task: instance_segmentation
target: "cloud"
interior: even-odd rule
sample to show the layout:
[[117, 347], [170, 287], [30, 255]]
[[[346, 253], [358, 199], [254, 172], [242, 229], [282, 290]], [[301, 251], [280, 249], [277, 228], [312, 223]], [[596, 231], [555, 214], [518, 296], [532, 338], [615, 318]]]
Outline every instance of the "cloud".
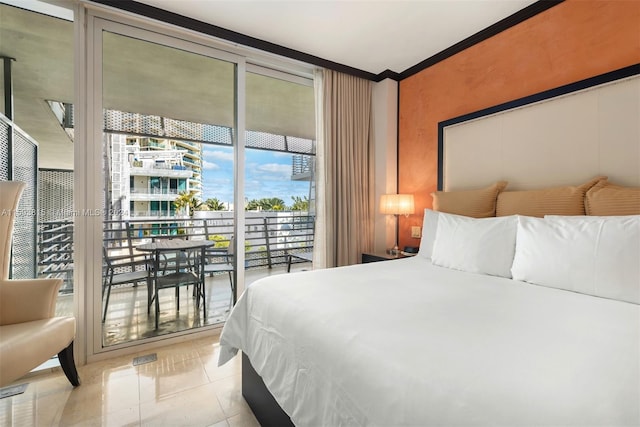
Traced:
[[272, 174], [278, 175], [290, 179], [291, 171], [291, 165], [285, 164], [271, 163], [260, 165], [256, 168], [257, 172]]
[[291, 168], [291, 166], [287, 164], [273, 163], [266, 163], [268, 164], [259, 165], [257, 168], [258, 170], [268, 172], [290, 172]]
[[207, 186], [214, 187], [228, 187], [232, 189], [233, 189], [233, 179], [231, 179], [224, 177], [208, 177], [203, 180], [203, 184]]
[[220, 166], [215, 163], [204, 160], [202, 162], [202, 168], [206, 170], [215, 170], [220, 168]]
[[230, 152], [217, 150], [215, 151], [210, 151], [206, 150], [205, 149], [203, 157], [215, 160], [229, 161], [233, 161], [234, 159], [234, 155], [232, 151]]
[[[309, 196], [309, 181], [291, 181], [291, 155], [289, 154], [259, 150], [246, 149], [244, 195], [247, 200], [274, 197], [281, 198], [288, 205], [292, 203], [291, 196]], [[234, 187], [233, 178], [233, 149], [224, 147], [205, 147], [203, 154], [203, 170], [203, 199], [217, 197], [220, 201], [233, 203], [233, 191]], [[207, 170], [207, 163], [213, 163], [217, 165], [217, 169]]]

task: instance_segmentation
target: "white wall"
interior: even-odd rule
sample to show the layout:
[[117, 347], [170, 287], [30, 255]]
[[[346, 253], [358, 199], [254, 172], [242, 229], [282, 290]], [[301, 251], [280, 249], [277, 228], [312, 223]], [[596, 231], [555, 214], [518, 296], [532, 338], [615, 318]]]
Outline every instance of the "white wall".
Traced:
[[378, 83], [375, 83], [373, 89], [373, 107], [375, 162], [375, 199], [374, 248], [376, 252], [384, 252], [386, 248], [394, 247], [396, 230], [395, 220], [393, 216], [379, 214], [379, 201], [382, 194], [397, 193], [397, 127], [398, 119], [397, 115], [398, 107], [398, 82], [390, 79], [386, 79]]

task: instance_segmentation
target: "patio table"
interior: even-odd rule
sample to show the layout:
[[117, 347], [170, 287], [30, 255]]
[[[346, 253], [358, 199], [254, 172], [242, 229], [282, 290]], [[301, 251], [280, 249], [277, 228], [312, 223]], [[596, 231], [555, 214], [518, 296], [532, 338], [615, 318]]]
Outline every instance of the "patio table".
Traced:
[[[200, 307], [200, 299], [202, 299], [203, 313], [206, 319], [206, 298], [204, 269], [206, 249], [216, 243], [212, 241], [206, 240], [159, 239], [153, 242], [136, 246], [136, 250], [153, 253], [153, 269], [152, 280], [154, 293], [148, 304], [148, 314], [150, 310], [150, 306], [155, 298], [155, 328], [158, 329], [159, 317], [159, 303], [158, 290], [175, 286], [177, 302], [177, 311], [179, 311], [179, 294], [178, 287], [194, 284], [194, 295], [196, 299], [196, 307]], [[161, 257], [167, 258], [168, 253], [175, 253], [179, 254], [172, 261], [176, 265], [169, 267], [168, 261], [161, 261]]]

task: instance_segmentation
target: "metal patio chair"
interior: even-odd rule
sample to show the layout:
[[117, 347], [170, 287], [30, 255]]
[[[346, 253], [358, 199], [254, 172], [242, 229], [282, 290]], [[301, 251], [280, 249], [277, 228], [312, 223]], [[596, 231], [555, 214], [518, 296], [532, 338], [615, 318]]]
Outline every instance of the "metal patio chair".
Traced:
[[[103, 257], [105, 266], [103, 280], [102, 296], [104, 297], [106, 290], [106, 297], [102, 319], [103, 324], [105, 322], [110, 298], [111, 289], [113, 286], [122, 285], [130, 283], [136, 286], [140, 282], [144, 281], [147, 285], [148, 302], [151, 298], [149, 283], [149, 273], [146, 259], [141, 259], [142, 255], [134, 255], [110, 256], [107, 248], [103, 246]], [[135, 269], [142, 264], [145, 265], [145, 269], [141, 270]]]

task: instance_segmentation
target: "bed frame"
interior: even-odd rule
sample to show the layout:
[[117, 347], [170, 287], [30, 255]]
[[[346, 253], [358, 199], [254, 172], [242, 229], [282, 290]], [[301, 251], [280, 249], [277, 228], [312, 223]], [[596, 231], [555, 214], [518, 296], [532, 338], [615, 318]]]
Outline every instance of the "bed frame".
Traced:
[[255, 370], [246, 354], [242, 353], [242, 394], [262, 427], [283, 427], [294, 426], [290, 418], [279, 405]]
[[[479, 183], [487, 185], [498, 180], [508, 179], [510, 191], [557, 185], [577, 185], [599, 175], [606, 175], [617, 184], [640, 186], [640, 137], [637, 118], [640, 114], [640, 63], [632, 66], [438, 123], [438, 190], [452, 190], [470, 188]], [[243, 352], [242, 361], [242, 394], [262, 426], [293, 426], [291, 419], [281, 408], [251, 364], [249, 359]], [[595, 133], [597, 137], [589, 139], [590, 147], [562, 149], [567, 140], [585, 140], [584, 136], [593, 136], [593, 130], [584, 125], [596, 123], [600, 128]], [[505, 130], [526, 122], [532, 128], [520, 132], [522, 137], [517, 139], [518, 148], [513, 151], [513, 139]], [[531, 168], [532, 158], [527, 147], [533, 143], [534, 147], [542, 146], [543, 155], [535, 158], [535, 171]], [[592, 114], [586, 119], [576, 115], [576, 105], [588, 106], [577, 112]], [[508, 167], [496, 166], [496, 158], [503, 163], [508, 162]], [[533, 114], [535, 118], [522, 120], [523, 114]], [[577, 158], [584, 160], [576, 166], [568, 169], [567, 165], [575, 165]], [[504, 156], [505, 151], [515, 152], [515, 157]], [[602, 154], [611, 152], [614, 144], [614, 155]], [[500, 129], [499, 136], [491, 130]], [[592, 157], [583, 155], [587, 149]], [[543, 145], [536, 138], [544, 138]], [[447, 167], [455, 163], [456, 168]], [[549, 148], [554, 153], [549, 156]], [[544, 122], [545, 116], [550, 123]]]

